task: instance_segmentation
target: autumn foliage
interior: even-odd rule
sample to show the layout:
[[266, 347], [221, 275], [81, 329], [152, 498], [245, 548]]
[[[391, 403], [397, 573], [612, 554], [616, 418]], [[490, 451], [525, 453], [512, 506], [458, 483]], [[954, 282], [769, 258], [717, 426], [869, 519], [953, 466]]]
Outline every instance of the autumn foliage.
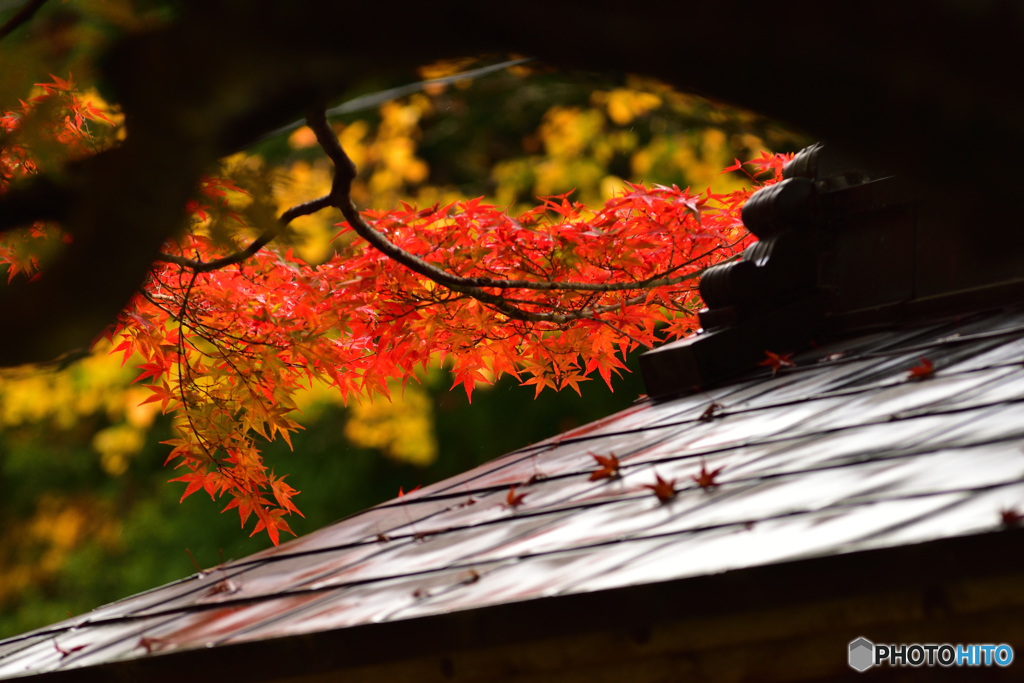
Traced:
[[[404, 204], [389, 211], [364, 211], [363, 220], [397, 248], [457, 277], [483, 281], [482, 296], [456, 290], [410, 269], [353, 235], [349, 223], [338, 224], [340, 248], [330, 260], [313, 267], [286, 247], [270, 244], [236, 263], [216, 267], [214, 262], [240, 252], [259, 233], [236, 208], [252, 197], [229, 177], [205, 177], [188, 207], [192, 224], [163, 251], [178, 262], [156, 261], [149, 279], [106, 333], [126, 361], [136, 353], [144, 359], [137, 379], [153, 393], [148, 400], [174, 416], [175, 433], [167, 459], [185, 485], [183, 498], [202, 490], [237, 510], [243, 526], [254, 516], [254, 533], [265, 530], [276, 545], [291, 513], [300, 514], [292, 499], [298, 491], [263, 463], [260, 442], [289, 437], [299, 426], [294, 418], [296, 393], [316, 382], [332, 385], [348, 401], [388, 395], [388, 381], [416, 381], [418, 369], [445, 363], [470, 398], [475, 386], [509, 374], [537, 390], [573, 388], [596, 374], [610, 386], [630, 350], [686, 335], [696, 329], [697, 279], [704, 268], [740, 253], [753, 240], [740, 221], [740, 210], [752, 189], [721, 195], [672, 187], [631, 185], [601, 206], [585, 207], [565, 195], [542, 198], [536, 207], [514, 216], [479, 199], [420, 207]], [[80, 98], [72, 82], [54, 78], [40, 94], [0, 120], [14, 143], [3, 145], [0, 167], [3, 185], [36, 171], [31, 144], [16, 142], [19, 125], [36, 110], [48, 112], [50, 137], [72, 158], [100, 145], [90, 123], [110, 122], [102, 112]], [[0, 238], [0, 263], [7, 264], [9, 277], [45, 275], [44, 244], [60, 238], [57, 227], [40, 224]], [[775, 182], [785, 158], [767, 154], [747, 164], [754, 187]], [[607, 477], [617, 473], [617, 461], [597, 461]]]

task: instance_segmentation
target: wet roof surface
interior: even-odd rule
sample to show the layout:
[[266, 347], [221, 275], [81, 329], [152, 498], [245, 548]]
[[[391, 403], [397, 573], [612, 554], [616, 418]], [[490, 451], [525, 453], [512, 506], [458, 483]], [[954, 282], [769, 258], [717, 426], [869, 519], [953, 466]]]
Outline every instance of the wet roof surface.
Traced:
[[[642, 401], [626, 411], [513, 453], [280, 546], [0, 643], [0, 677], [80, 667], [162, 652], [279, 637], [483, 607], [494, 604], [693, 577], [727, 570], [985, 532], [1001, 527], [1003, 511], [1024, 508], [1024, 311], [1016, 310], [845, 340], [792, 358], [798, 365], [771, 377], [767, 369], [724, 386], [656, 403]], [[620, 477], [591, 481], [597, 456], [615, 454], [621, 462]], [[675, 483], [676, 497], [663, 504], [648, 487], [657, 477]], [[702, 489], [694, 479], [703, 467], [719, 471], [714, 488]], [[934, 375], [914, 380], [907, 372], [926, 358], [935, 365]], [[525, 496], [517, 507], [508, 505], [509, 488]]]

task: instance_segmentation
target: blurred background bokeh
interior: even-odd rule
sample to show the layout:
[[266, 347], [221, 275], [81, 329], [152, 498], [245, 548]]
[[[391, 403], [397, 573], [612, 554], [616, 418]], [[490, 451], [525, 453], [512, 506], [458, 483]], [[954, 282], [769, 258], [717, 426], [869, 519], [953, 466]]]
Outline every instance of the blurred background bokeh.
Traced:
[[[389, 208], [401, 201], [425, 205], [481, 196], [513, 212], [527, 208], [536, 196], [569, 193], [584, 203], [599, 203], [622, 189], [624, 181], [728, 191], [745, 182], [743, 174], [719, 174], [735, 159], [800, 149], [807, 140], [759, 116], [677, 92], [659, 83], [623, 74], [569, 73], [531, 62], [445, 85], [425, 85], [419, 92], [334, 119], [335, 130], [360, 171], [352, 193], [360, 207]], [[105, 341], [89, 356], [61, 368], [21, 368], [0, 373], [0, 637], [16, 634], [192, 573], [197, 562], [203, 568], [262, 549], [270, 543], [265, 534], [248, 539], [234, 516], [218, 514], [225, 504], [197, 494], [178, 504], [185, 485], [166, 483], [175, 473], [163, 467], [171, 427], [156, 403], [140, 405], [150, 392], [132, 383], [136, 361], [112, 354]], [[442, 367], [431, 368], [417, 385], [394, 388], [391, 401], [379, 397], [346, 406], [328, 390], [314, 389], [301, 399], [303, 432], [293, 437], [294, 453], [280, 440], [265, 446], [265, 459], [303, 493], [296, 499], [306, 517], [288, 520], [299, 536], [416, 486], [448, 477], [509, 451], [628, 407], [644, 390], [633, 359], [612, 393], [599, 378], [581, 385], [582, 394], [545, 391], [538, 397], [511, 378], [475, 388], [472, 405]], [[103, 83], [90, 81], [96, 57], [107, 40], [173, 16], [175, 3], [149, 0], [72, 0], [45, 5], [31, 22], [0, 41], [0, 109], [12, 109], [51, 73], [64, 77], [72, 73], [83, 94], [116, 116], [116, 102], [103, 103]], [[327, 193], [331, 170], [308, 128], [300, 127], [261, 142], [223, 163], [271, 173], [275, 200], [281, 208]], [[295, 221], [289, 240], [300, 257], [317, 264], [331, 257], [340, 214], [327, 211]], [[511, 57], [497, 55], [423, 66], [418, 73], [366, 77], [336, 102], [422, 80], [443, 77]], [[0, 23], [13, 15], [24, 3], [1, 0]]]

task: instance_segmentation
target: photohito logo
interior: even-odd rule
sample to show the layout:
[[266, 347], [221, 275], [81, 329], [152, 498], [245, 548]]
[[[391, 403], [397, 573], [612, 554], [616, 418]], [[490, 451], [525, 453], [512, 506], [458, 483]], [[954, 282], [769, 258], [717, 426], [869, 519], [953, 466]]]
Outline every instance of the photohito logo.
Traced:
[[862, 636], [849, 643], [848, 660], [850, 667], [860, 672], [865, 671], [871, 667], [887, 663], [891, 666], [989, 666], [995, 665], [1005, 667], [1012, 663], [1014, 655], [1012, 647], [1005, 644], [972, 644], [968, 645], [934, 644], [874, 644]]

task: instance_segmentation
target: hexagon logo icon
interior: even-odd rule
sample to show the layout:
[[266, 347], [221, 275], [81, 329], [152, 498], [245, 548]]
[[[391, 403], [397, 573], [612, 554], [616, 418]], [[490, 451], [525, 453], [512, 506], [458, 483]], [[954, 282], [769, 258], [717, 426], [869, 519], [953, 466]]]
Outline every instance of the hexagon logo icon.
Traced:
[[857, 671], [862, 672], [873, 666], [874, 644], [863, 637], [860, 637], [849, 643], [849, 666]]

